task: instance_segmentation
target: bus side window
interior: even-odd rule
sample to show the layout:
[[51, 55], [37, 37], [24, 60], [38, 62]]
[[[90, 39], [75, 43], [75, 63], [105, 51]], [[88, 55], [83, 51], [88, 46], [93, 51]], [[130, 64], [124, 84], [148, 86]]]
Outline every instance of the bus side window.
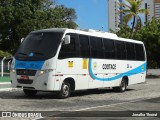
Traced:
[[145, 60], [145, 57], [143, 45], [139, 44], [135, 44], [136, 58], [136, 60], [143, 61]]
[[126, 60], [126, 52], [125, 43], [122, 41], [115, 41], [116, 51], [116, 59], [125, 60]]
[[143, 45], [139, 45], [139, 49], [140, 55], [139, 60], [144, 61], [145, 61], [145, 56], [144, 49]]
[[136, 59], [135, 56], [136, 58], [135, 54], [135, 50], [134, 43], [132, 43], [126, 42], [126, 46], [127, 54], [127, 60], [135, 60]]
[[115, 49], [114, 40], [107, 39], [103, 39], [104, 46], [105, 50], [105, 58], [108, 59], [115, 59]]
[[58, 58], [60, 59], [71, 58], [77, 57], [76, 43], [75, 39], [77, 39], [75, 37], [71, 35], [70, 44], [65, 45], [63, 41]]
[[90, 50], [89, 43], [89, 37], [84, 35], [79, 35], [80, 49], [81, 57], [84, 58], [89, 58], [90, 56], [90, 51], [89, 48]]
[[97, 46], [98, 58], [104, 59], [104, 49], [103, 45], [102, 38], [98, 38], [97, 41]]
[[97, 44], [97, 38], [95, 37], [90, 37], [90, 46], [91, 54], [91, 58], [97, 58], [98, 57], [97, 48], [98, 47]]
[[91, 47], [90, 45], [91, 49], [90, 47], [91, 51], [91, 58], [102, 58], [103, 59], [104, 58], [103, 51], [103, 46], [102, 39], [100, 38], [94, 37], [90, 37], [90, 43]]

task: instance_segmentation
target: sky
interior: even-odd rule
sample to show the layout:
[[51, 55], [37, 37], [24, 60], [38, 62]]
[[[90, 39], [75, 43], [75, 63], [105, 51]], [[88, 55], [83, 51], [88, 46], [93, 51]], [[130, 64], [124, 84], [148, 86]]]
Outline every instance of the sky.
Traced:
[[75, 22], [79, 25], [78, 29], [93, 29], [105, 31], [108, 31], [108, 0], [57, 0], [58, 5], [59, 4], [62, 4], [69, 8], [74, 8], [76, 12], [77, 18]]

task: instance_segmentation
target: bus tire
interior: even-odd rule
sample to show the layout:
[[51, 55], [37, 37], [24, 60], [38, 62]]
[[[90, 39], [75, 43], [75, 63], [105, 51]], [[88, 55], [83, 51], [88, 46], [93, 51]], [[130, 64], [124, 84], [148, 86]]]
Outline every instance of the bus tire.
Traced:
[[71, 93], [70, 84], [67, 82], [63, 82], [61, 87], [61, 91], [58, 93], [58, 98], [63, 99], [68, 98], [69, 97]]
[[35, 96], [37, 94], [37, 90], [35, 90], [23, 89], [24, 94], [30, 97]]
[[122, 78], [122, 79], [121, 83], [119, 87], [113, 87], [113, 89], [117, 92], [125, 92], [127, 87], [127, 82], [125, 78]]

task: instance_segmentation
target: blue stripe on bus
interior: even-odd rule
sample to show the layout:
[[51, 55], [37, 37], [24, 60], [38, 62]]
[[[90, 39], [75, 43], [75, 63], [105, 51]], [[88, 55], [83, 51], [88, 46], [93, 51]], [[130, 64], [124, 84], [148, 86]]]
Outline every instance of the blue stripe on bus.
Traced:
[[15, 69], [31, 69], [40, 70], [42, 67], [45, 61], [23, 61], [15, 60]]
[[131, 76], [132, 75], [141, 73], [146, 71], [146, 62], [143, 64], [134, 69], [131, 70], [123, 73], [120, 73], [119, 75], [112, 77], [104, 78], [100, 78], [94, 75], [93, 71], [92, 70], [92, 59], [89, 59], [89, 73], [92, 78], [100, 81], [112, 81], [123, 77], [124, 76]]

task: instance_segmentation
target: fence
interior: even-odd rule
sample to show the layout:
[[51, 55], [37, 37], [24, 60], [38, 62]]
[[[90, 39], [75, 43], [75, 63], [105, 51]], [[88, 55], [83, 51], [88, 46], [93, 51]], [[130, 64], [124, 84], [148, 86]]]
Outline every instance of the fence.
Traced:
[[0, 59], [0, 66], [1, 70], [0, 74], [1, 72], [1, 77], [8, 76], [9, 76], [11, 63], [12, 62], [12, 58], [10, 57], [8, 58], [4, 57]]

